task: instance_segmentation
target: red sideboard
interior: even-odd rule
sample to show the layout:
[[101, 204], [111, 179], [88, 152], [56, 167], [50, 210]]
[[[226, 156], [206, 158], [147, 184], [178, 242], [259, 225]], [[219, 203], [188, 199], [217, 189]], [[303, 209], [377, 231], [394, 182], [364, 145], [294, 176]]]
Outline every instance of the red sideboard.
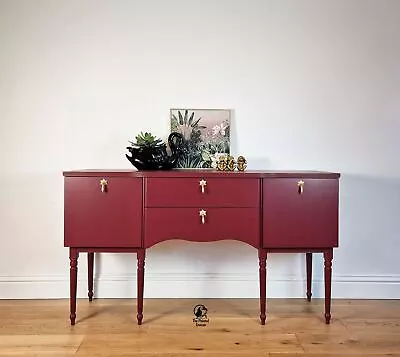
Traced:
[[248, 244], [259, 251], [260, 315], [261, 325], [266, 323], [266, 267], [267, 253], [281, 252], [306, 253], [307, 299], [311, 300], [312, 253], [323, 253], [324, 259], [325, 306], [325, 321], [329, 325], [331, 317], [331, 283], [333, 248], [338, 247], [339, 173], [308, 171], [295, 171], [287, 172], [265, 171], [225, 172], [206, 169], [184, 169], [166, 171], [96, 170], [64, 171], [64, 246], [69, 247], [70, 267], [70, 322], [74, 326], [76, 318], [77, 269], [79, 252], [86, 252], [88, 260], [88, 295], [91, 302], [93, 295], [94, 252], [133, 252], [137, 254], [137, 322], [141, 325], [143, 317], [143, 302], [145, 251], [154, 245], [167, 240], [176, 239], [198, 242], [208, 242], [222, 240], [237, 240]]

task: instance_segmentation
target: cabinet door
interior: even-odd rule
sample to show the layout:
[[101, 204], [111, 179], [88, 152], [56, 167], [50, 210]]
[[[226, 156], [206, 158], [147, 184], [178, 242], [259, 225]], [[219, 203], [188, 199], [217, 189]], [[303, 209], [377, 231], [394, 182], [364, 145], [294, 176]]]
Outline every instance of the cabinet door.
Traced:
[[[142, 197], [142, 182], [141, 178], [103, 177], [66, 177], [64, 189], [64, 227], [65, 246], [80, 247], [141, 247]], [[103, 191], [100, 183], [103, 179], [107, 181]]]
[[263, 244], [265, 248], [321, 248], [338, 246], [338, 179], [314, 179], [272, 178], [263, 180]]

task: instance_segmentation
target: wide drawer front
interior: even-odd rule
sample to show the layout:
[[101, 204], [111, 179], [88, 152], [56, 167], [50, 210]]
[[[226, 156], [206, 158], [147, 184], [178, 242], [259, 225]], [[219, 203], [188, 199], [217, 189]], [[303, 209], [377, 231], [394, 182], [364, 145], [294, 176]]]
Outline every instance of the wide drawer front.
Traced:
[[256, 178], [221, 178], [196, 177], [192, 178], [176, 178], [172, 179], [164, 178], [147, 178], [146, 184], [145, 207], [198, 207], [202, 206], [215, 207], [259, 207], [260, 203], [260, 180]]
[[191, 207], [185, 208], [145, 208], [145, 248], [150, 247], [159, 242], [169, 239], [179, 239], [198, 242], [207, 242], [232, 239], [241, 241], [249, 244], [255, 247], [259, 247], [260, 237], [260, 216], [258, 208], [226, 208], [204, 207], [197, 208]]

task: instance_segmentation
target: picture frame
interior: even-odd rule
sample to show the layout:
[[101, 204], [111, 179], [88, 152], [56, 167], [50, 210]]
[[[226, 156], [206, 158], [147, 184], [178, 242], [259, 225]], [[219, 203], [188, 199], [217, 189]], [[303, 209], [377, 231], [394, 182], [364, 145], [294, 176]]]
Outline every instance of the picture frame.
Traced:
[[218, 158], [222, 155], [230, 155], [230, 139], [231, 109], [202, 109], [180, 108], [172, 108], [170, 111], [170, 128], [171, 132], [177, 132], [182, 134], [184, 139], [183, 148], [183, 153], [177, 163], [177, 168], [215, 168]]

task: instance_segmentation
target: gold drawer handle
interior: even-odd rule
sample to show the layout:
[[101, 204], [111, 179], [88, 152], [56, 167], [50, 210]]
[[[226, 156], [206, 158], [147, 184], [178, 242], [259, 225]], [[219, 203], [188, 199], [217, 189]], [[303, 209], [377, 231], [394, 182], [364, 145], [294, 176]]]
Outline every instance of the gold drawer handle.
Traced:
[[102, 179], [100, 180], [101, 192], [105, 192], [107, 191], [107, 187], [108, 183], [106, 179]]
[[203, 180], [200, 180], [199, 184], [201, 187], [201, 192], [204, 193], [205, 191], [205, 187], [207, 184], [206, 180], [202, 179]]
[[297, 183], [298, 188], [298, 192], [299, 194], [303, 194], [304, 190], [304, 188], [305, 182], [303, 180], [299, 180]]
[[203, 209], [199, 211], [199, 214], [201, 218], [202, 224], [205, 224], [205, 218], [207, 214], [207, 212]]

